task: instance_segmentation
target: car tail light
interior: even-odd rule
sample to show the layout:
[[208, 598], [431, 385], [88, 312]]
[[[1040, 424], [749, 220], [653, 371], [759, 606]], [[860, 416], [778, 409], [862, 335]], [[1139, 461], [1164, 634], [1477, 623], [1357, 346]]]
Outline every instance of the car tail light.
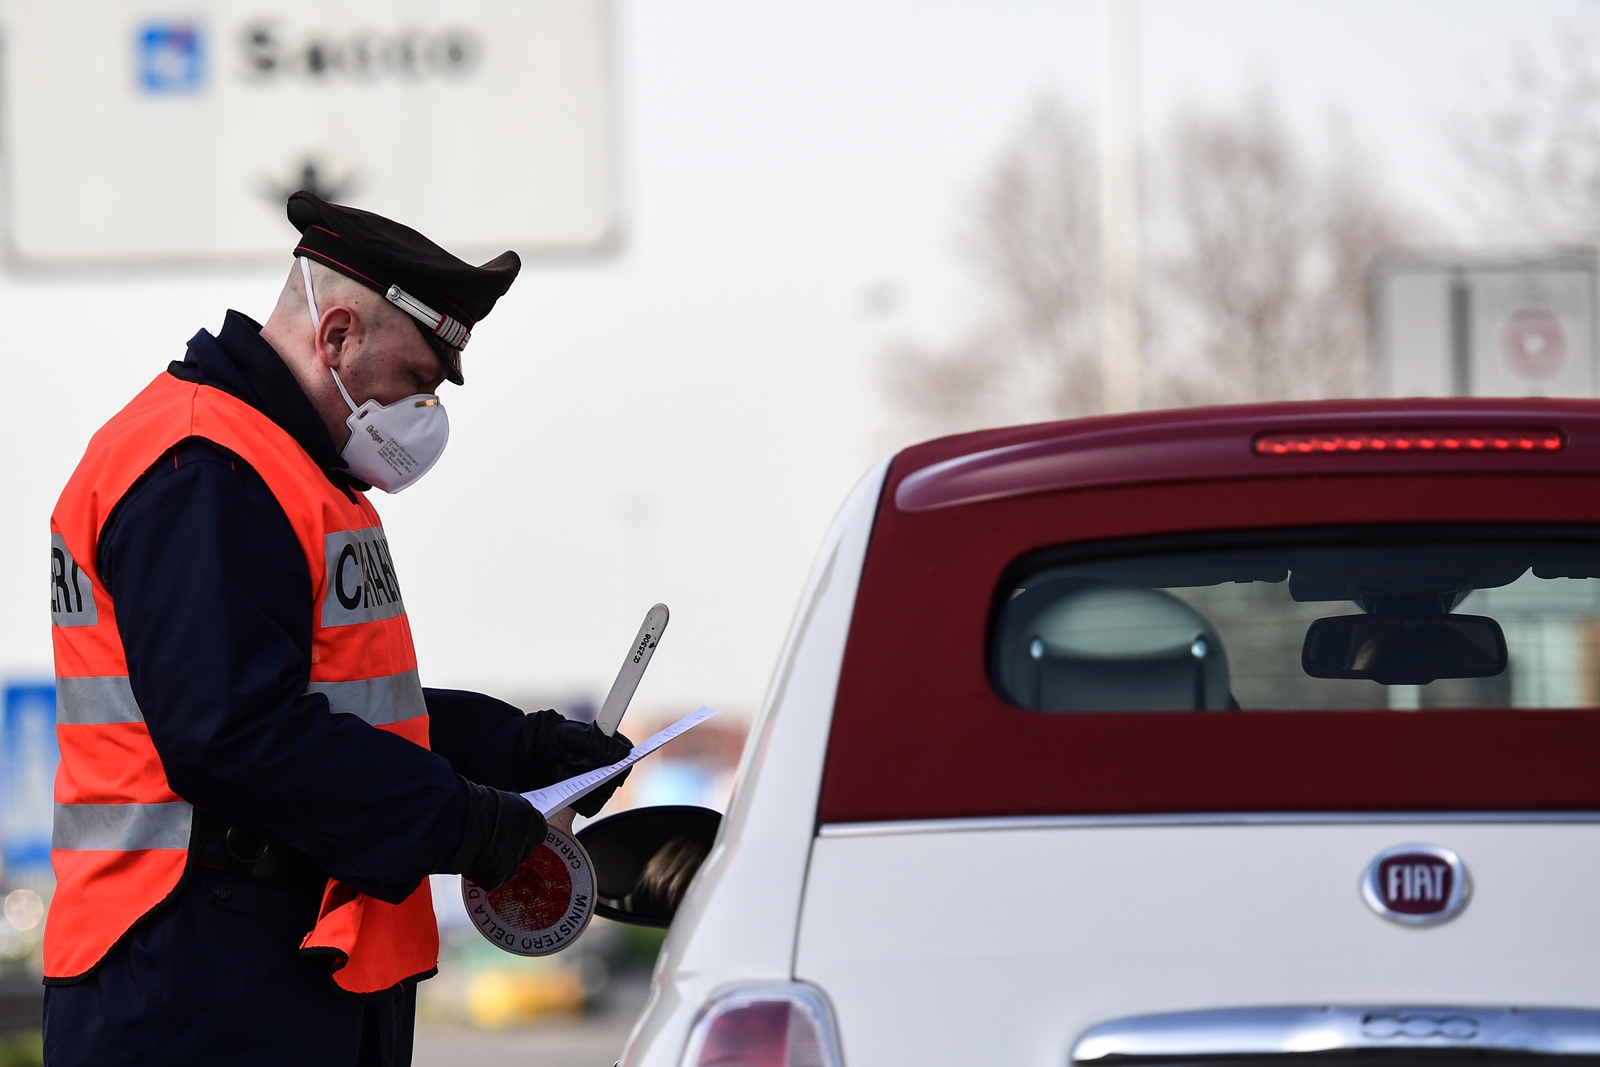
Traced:
[[1253, 440], [1256, 454], [1271, 456], [1343, 453], [1554, 452], [1564, 449], [1564, 436], [1555, 429], [1451, 429], [1406, 431], [1262, 433]]
[[799, 983], [734, 986], [713, 996], [693, 1025], [682, 1063], [684, 1067], [843, 1067], [838, 1038], [829, 1006], [819, 989]]

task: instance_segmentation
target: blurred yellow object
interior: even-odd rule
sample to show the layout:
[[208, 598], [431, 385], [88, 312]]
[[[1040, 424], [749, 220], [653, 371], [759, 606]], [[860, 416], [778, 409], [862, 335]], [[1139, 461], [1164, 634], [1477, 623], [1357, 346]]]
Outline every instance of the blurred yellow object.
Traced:
[[497, 1028], [537, 1019], [550, 1014], [570, 1015], [582, 1011], [586, 1001], [582, 981], [572, 969], [562, 968], [548, 971], [532, 972], [501, 970], [486, 970], [475, 975], [469, 983], [466, 996], [468, 1015], [474, 1024], [488, 1028]]

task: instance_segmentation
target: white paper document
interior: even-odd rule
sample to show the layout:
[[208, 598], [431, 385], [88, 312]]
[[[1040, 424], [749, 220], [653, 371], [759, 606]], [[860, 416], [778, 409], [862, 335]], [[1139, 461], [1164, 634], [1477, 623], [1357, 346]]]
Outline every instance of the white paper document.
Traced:
[[636, 745], [628, 756], [617, 763], [588, 772], [549, 786], [520, 794], [547, 818], [581, 798], [630, 767], [674, 738], [720, 713], [706, 707], [702, 707]]

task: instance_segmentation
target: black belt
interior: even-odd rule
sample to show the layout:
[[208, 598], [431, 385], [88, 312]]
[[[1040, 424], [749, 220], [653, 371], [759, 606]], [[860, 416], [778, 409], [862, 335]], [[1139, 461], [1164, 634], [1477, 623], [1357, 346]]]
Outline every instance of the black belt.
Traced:
[[269, 837], [196, 809], [192, 849], [199, 865], [256, 881], [275, 885], [291, 892], [320, 895], [328, 879], [305, 854]]

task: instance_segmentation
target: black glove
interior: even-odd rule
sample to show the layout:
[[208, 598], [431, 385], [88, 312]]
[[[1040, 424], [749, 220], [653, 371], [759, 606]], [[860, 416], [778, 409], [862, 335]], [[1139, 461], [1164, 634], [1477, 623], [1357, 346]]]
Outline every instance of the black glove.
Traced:
[[[538, 786], [552, 784], [595, 769], [613, 764], [627, 757], [634, 744], [620, 732], [608, 738], [596, 724], [568, 720], [552, 709], [526, 715], [523, 723], [522, 740], [527, 755], [539, 778]], [[580, 815], [594, 816], [631, 773], [631, 767], [572, 805]]]
[[469, 803], [465, 834], [456, 855], [443, 873], [465, 874], [483, 888], [491, 890], [504, 885], [547, 836], [547, 822], [537, 809], [520, 795], [477, 784], [462, 778], [468, 787]]

